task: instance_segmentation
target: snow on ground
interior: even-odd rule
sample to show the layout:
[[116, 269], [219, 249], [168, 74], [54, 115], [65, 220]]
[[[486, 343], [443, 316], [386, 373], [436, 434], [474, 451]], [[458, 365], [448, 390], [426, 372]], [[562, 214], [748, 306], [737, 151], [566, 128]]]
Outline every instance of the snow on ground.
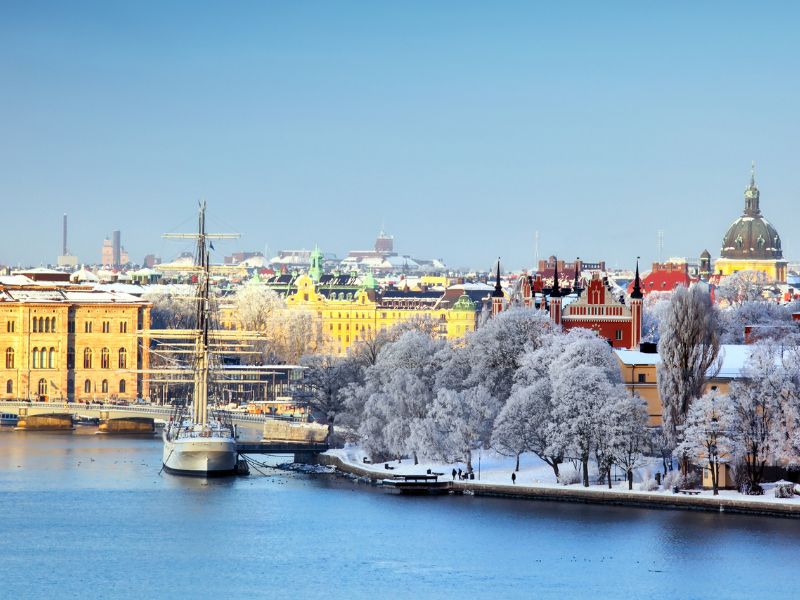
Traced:
[[[515, 486], [529, 488], [567, 488], [640, 495], [673, 495], [671, 490], [641, 491], [639, 482], [659, 470], [662, 461], [654, 458], [651, 465], [638, 470], [634, 478], [634, 490], [629, 492], [626, 480], [612, 481], [613, 488], [609, 490], [607, 484], [598, 484], [596, 467], [590, 466], [590, 488], [584, 488], [581, 483], [566, 485], [559, 484], [556, 480], [552, 468], [535, 455], [528, 453], [520, 456], [520, 470], [517, 474]], [[345, 463], [387, 478], [399, 474], [425, 474], [428, 469], [436, 473], [444, 473], [443, 480], [451, 479], [453, 469], [467, 470], [464, 463], [447, 464], [422, 461], [416, 466], [410, 458], [373, 464], [362, 462], [366, 454], [358, 445], [348, 444], [345, 448], [329, 450], [327, 454], [336, 456]], [[502, 456], [491, 450], [475, 454], [473, 461], [475, 476], [469, 483], [476, 485], [512, 485], [511, 475], [514, 471], [515, 458]], [[762, 496], [746, 496], [734, 490], [720, 490], [718, 498], [758, 502], [800, 505], [800, 495], [790, 499], [775, 498], [773, 494], [774, 483], [763, 485], [766, 493]], [[697, 497], [714, 498], [712, 490], [703, 490]], [[559, 466], [561, 472], [573, 469], [572, 464], [568, 462]], [[386, 463], [394, 469], [385, 469]], [[796, 491], [800, 493], [800, 486], [795, 486]], [[480, 481], [479, 477], [479, 459], [480, 463]]]

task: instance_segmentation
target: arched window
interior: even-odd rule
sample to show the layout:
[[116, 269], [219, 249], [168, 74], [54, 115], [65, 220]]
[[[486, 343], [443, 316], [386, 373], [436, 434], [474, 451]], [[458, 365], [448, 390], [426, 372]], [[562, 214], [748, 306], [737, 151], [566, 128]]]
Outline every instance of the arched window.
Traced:
[[38, 326], [39, 332], [43, 332], [44, 330], [44, 319], [43, 317], [39, 317], [38, 322], [39, 320]]
[[55, 332], [56, 330], [56, 319], [55, 317], [51, 317], [51, 332]]
[[86, 379], [84, 385], [84, 392], [88, 394], [89, 393], [91, 393], [91, 381], [88, 379]]
[[46, 379], [42, 378], [41, 378], [38, 383], [38, 395], [41, 396], [46, 396], [47, 394], [47, 383]]
[[6, 353], [6, 369], [13, 369], [15, 361], [15, 352], [13, 348], [7, 348]]
[[108, 388], [109, 388], [108, 384], [108, 380], [104, 379], [101, 384], [101, 389], [102, 393], [108, 393]]
[[110, 368], [110, 354], [108, 348], [103, 348], [101, 351], [101, 368], [106, 369]]
[[119, 393], [122, 394], [126, 392], [126, 381], [123, 379], [119, 381]]
[[92, 367], [92, 351], [89, 347], [84, 350], [84, 368], [87, 369], [91, 369]]
[[8, 379], [6, 383], [6, 393], [8, 394], [12, 394], [13, 392], [13, 380], [9, 379]]
[[50, 318], [48, 317], [44, 319], [44, 331], [46, 332], [50, 332]]
[[119, 368], [123, 369], [127, 368], [127, 352], [125, 348], [120, 348], [118, 352], [118, 356]]
[[32, 332], [36, 333], [37, 331], [38, 333], [38, 320], [35, 316], [32, 320]]
[[49, 350], [48, 364], [48, 368], [53, 369], [55, 368], [55, 348], [52, 346]]
[[39, 352], [38, 348], [34, 348], [33, 351], [33, 359], [32, 361], [34, 370], [39, 368]]

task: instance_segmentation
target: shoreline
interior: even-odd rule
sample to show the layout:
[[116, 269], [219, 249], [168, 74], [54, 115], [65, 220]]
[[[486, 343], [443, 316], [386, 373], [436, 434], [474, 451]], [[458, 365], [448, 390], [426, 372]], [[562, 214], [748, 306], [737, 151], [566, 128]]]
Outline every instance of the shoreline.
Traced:
[[[668, 510], [695, 510], [699, 511], [800, 519], [800, 503], [783, 503], [725, 497], [691, 496], [662, 492], [631, 492], [616, 490], [503, 484], [468, 481], [447, 481], [446, 493], [540, 501], [553, 501]], [[348, 462], [333, 454], [319, 454], [319, 463], [334, 467], [342, 473], [370, 479], [373, 483], [382, 481], [387, 475]]]

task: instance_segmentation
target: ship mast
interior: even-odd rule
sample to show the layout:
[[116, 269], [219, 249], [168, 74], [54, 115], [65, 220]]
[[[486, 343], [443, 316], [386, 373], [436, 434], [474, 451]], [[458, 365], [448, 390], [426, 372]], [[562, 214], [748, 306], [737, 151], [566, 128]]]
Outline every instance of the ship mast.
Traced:
[[210, 261], [208, 244], [211, 239], [237, 239], [240, 234], [224, 233], [218, 233], [210, 234], [206, 232], [206, 201], [200, 201], [197, 234], [184, 234], [178, 233], [166, 234], [162, 237], [174, 239], [196, 239], [197, 243], [195, 271], [198, 277], [196, 303], [196, 324], [194, 346], [194, 368], [192, 421], [197, 424], [206, 425], [208, 418], [207, 414], [210, 360], [210, 346], [209, 342], [210, 334], [211, 309], [210, 290]]

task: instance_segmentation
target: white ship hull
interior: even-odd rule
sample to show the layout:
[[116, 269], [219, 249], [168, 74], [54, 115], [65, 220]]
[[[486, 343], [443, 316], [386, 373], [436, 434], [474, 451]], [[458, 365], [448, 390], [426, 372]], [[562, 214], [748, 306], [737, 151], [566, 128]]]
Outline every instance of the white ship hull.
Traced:
[[223, 476], [236, 474], [237, 460], [236, 441], [228, 437], [205, 437], [169, 439], [164, 436], [163, 461], [164, 469], [169, 473], [181, 475], [204, 476]]

